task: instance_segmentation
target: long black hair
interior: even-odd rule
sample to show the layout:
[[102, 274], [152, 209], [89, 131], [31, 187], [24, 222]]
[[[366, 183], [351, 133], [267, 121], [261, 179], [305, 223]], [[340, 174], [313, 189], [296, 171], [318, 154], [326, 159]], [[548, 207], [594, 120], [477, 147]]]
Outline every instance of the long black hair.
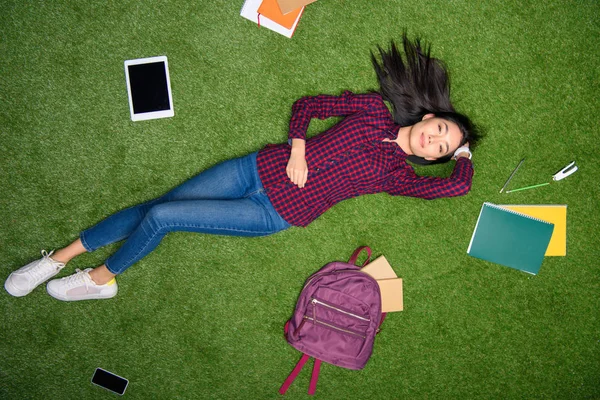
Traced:
[[[448, 120], [457, 124], [463, 137], [461, 142], [461, 146], [467, 142], [472, 146], [479, 139], [478, 129], [466, 116], [455, 111], [450, 99], [450, 80], [445, 64], [440, 60], [430, 56], [431, 45], [422, 46], [419, 37], [412, 41], [408, 39], [405, 31], [402, 38], [404, 58], [393, 40], [388, 51], [378, 46], [378, 52], [382, 62], [371, 52], [371, 58], [379, 83], [381, 96], [392, 105], [394, 122], [402, 126], [409, 126], [421, 121], [426, 114], [433, 114], [438, 117]], [[450, 161], [451, 156], [429, 161], [417, 156], [408, 156], [409, 161], [425, 165]]]

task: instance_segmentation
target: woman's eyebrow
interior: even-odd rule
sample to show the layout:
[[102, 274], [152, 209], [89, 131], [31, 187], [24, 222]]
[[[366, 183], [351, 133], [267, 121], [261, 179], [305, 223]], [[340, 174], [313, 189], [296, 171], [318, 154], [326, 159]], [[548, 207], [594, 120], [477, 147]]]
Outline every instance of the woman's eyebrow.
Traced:
[[[445, 134], [448, 139], [448, 126], [446, 122], [443, 122], [445, 126]], [[446, 142], [445, 143], [446, 147], [446, 151], [445, 154], [448, 154], [449, 150], [449, 145], [448, 141]]]

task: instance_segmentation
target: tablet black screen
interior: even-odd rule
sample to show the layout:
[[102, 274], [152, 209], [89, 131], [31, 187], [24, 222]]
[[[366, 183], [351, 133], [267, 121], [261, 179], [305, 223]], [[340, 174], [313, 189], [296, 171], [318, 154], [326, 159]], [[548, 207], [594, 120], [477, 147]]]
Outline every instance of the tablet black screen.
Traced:
[[132, 65], [128, 66], [128, 69], [134, 114], [161, 111], [170, 109], [165, 62], [157, 62], [153, 63]]

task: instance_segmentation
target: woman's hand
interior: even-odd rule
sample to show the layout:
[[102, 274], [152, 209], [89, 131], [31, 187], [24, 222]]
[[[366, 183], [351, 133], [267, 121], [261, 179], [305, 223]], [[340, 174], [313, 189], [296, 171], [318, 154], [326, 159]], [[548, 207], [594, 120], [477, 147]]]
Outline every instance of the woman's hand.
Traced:
[[292, 150], [286, 169], [287, 176], [292, 182], [300, 188], [304, 187], [306, 183], [308, 175], [308, 168], [305, 156], [305, 141], [301, 139], [292, 139]]
[[470, 152], [469, 154], [468, 148], [469, 150], [469, 143], [467, 142], [461, 146], [457, 151], [461, 149], [467, 148], [467, 151], [463, 151], [456, 153], [455, 154], [453, 158], [457, 160], [458, 158], [463, 157], [469, 158]]

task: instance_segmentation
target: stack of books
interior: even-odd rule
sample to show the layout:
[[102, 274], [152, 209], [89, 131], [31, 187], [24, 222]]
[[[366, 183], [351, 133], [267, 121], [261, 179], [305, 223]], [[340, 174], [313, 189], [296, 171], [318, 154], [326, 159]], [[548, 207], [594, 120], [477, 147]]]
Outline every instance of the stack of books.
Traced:
[[260, 26], [264, 27], [281, 34], [291, 39], [306, 5], [317, 0], [246, 0], [241, 11], [241, 16], [256, 23]]

